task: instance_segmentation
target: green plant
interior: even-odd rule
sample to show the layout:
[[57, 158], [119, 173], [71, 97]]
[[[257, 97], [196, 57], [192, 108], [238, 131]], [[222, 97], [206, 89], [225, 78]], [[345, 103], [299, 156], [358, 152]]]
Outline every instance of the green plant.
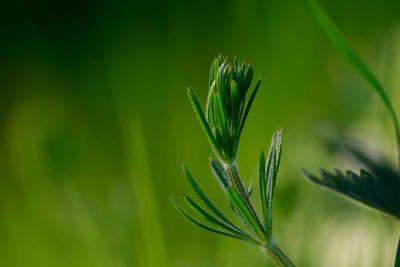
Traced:
[[[351, 153], [359, 159], [369, 170], [361, 170], [359, 175], [349, 171], [345, 173], [336, 169], [334, 173], [323, 170], [321, 172], [320, 177], [304, 172], [307, 177], [318, 184], [324, 186], [385, 213], [391, 215], [397, 219], [400, 219], [400, 178], [399, 169], [394, 170], [382, 162], [374, 161], [354, 145], [346, 144]], [[362, 76], [376, 91], [384, 103], [393, 121], [396, 136], [398, 157], [400, 165], [400, 132], [396, 114], [389, 99], [384, 90], [383, 86], [356, 54], [352, 51], [337, 27], [320, 6], [313, 0], [307, 0], [308, 6], [313, 15], [335, 46]], [[400, 266], [400, 253], [398, 248], [395, 266]]]
[[208, 97], [204, 114], [199, 102], [192, 89], [188, 87], [188, 95], [195, 112], [218, 160], [211, 159], [211, 169], [227, 196], [234, 213], [241, 219], [250, 232], [246, 232], [230, 221], [209, 199], [185, 165], [183, 167], [184, 173], [188, 181], [202, 201], [214, 215], [212, 215], [189, 197], [185, 195], [184, 199], [190, 208], [207, 222], [218, 228], [214, 228], [202, 223], [190, 215], [170, 196], [172, 203], [181, 214], [195, 224], [207, 230], [246, 242], [260, 247], [280, 266], [295, 266], [276, 244], [272, 232], [272, 205], [278, 170], [280, 161], [282, 141], [282, 132], [279, 128], [273, 136], [267, 160], [262, 151], [260, 156], [259, 171], [259, 181], [263, 220], [258, 215], [250, 199], [252, 189], [244, 186], [239, 174], [236, 161], [239, 142], [245, 122], [254, 99], [261, 82], [261, 76], [247, 101], [246, 96], [253, 78], [253, 68], [250, 64], [242, 63], [235, 57], [233, 64], [229, 63], [227, 57], [219, 55], [212, 64], [210, 72]]

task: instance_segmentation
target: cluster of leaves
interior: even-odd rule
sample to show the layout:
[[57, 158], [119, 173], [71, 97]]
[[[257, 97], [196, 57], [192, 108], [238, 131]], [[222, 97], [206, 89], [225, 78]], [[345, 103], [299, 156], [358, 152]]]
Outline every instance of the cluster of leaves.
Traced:
[[[386, 166], [384, 163], [371, 160], [366, 154], [356, 147], [350, 146], [349, 149], [369, 170], [361, 170], [359, 175], [349, 171], [344, 172], [337, 170], [330, 172], [321, 169], [320, 177], [304, 172], [307, 177], [318, 184], [324, 186], [394, 217], [400, 220], [400, 178], [399, 169], [395, 170]], [[385, 92], [384, 88], [375, 76], [353, 51], [352, 51], [337, 27], [320, 6], [313, 0], [307, 0], [308, 5], [313, 15], [335, 46], [342, 54], [362, 76], [374, 89], [379, 95], [386, 107], [392, 119], [395, 130], [396, 136], [398, 155], [400, 165], [400, 133], [399, 126], [396, 114], [388, 97]], [[395, 263], [395, 267], [400, 266], [400, 242]]]
[[250, 97], [246, 102], [246, 96], [252, 81], [254, 72], [253, 67], [249, 64], [243, 63], [235, 57], [232, 66], [229, 62], [227, 57], [219, 55], [212, 64], [209, 77], [209, 88], [206, 106], [204, 115], [197, 99], [193, 92], [192, 88], [188, 88], [189, 99], [190, 99], [206, 133], [212, 147], [218, 158], [225, 163], [230, 164], [235, 162], [240, 138], [249, 111], [261, 82], [262, 76], [258, 81]]
[[295, 266], [285, 254], [279, 248], [272, 237], [272, 205], [280, 159], [282, 142], [282, 131], [278, 129], [274, 134], [267, 160], [262, 151], [260, 157], [259, 184], [263, 215], [263, 223], [250, 201], [251, 189], [244, 186], [238, 172], [236, 160], [239, 141], [245, 122], [261, 81], [260, 77], [248, 101], [246, 95], [253, 79], [253, 69], [251, 65], [241, 62], [235, 58], [232, 65], [228, 62], [228, 58], [220, 55], [213, 62], [210, 70], [209, 89], [206, 107], [205, 115], [197, 98], [192, 89], [188, 87], [188, 95], [197, 116], [213, 150], [217, 156], [217, 160], [211, 160], [211, 169], [224, 191], [233, 211], [247, 227], [248, 231], [244, 231], [230, 220], [213, 204], [194, 178], [187, 167], [183, 166], [184, 173], [188, 181], [209, 212], [203, 208], [191, 198], [184, 194], [184, 200], [190, 208], [209, 224], [204, 224], [190, 215], [176, 202], [172, 196], [170, 198], [173, 204], [182, 215], [195, 224], [207, 230], [262, 247], [279, 266]]
[[[205, 229], [217, 233], [237, 239], [259, 246], [263, 246], [272, 241], [272, 203], [279, 165], [281, 150], [281, 130], [277, 130], [274, 135], [266, 162], [263, 151], [260, 156], [259, 180], [260, 188], [260, 194], [264, 218], [264, 224], [260, 225], [258, 221], [258, 217], [254, 217], [250, 208], [240, 194], [232, 184], [222, 164], [215, 159], [211, 159], [210, 164], [211, 169], [226, 195], [233, 211], [244, 223], [252, 233], [247, 233], [233, 223], [214, 205], [206, 194], [201, 188], [187, 167], [183, 164], [183, 171], [190, 185], [203, 203], [214, 215], [214, 217], [188, 196], [184, 195], [184, 199], [190, 208], [208, 222], [221, 229], [213, 228], [200, 222], [190, 215], [170, 196], [172, 202], [179, 212], [192, 222]], [[252, 191], [250, 187], [247, 191], [247, 197], [251, 196]]]

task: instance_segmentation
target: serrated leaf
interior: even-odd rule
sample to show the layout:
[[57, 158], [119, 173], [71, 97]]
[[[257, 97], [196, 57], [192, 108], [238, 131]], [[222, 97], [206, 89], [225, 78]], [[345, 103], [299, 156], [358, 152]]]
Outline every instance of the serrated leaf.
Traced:
[[233, 234], [216, 229], [203, 224], [189, 215], [188, 213], [184, 211], [174, 199], [172, 196], [169, 196], [170, 200], [175, 208], [177, 209], [179, 213], [180, 213], [186, 218], [193, 223], [201, 227], [202, 228], [212, 232], [226, 236], [243, 241], [245, 241], [241, 238]]
[[321, 169], [321, 175], [318, 177], [302, 170], [306, 177], [315, 182], [332, 190], [342, 194], [360, 202], [364, 204], [400, 219], [400, 177], [395, 175], [389, 174], [386, 176], [376, 176], [364, 170], [360, 170], [360, 175], [347, 170], [346, 174], [337, 170], [333, 173]]
[[192, 175], [187, 167], [183, 164], [183, 168], [185, 176], [187, 179], [189, 183], [200, 198], [207, 207], [217, 216], [223, 221], [231, 226], [235, 228], [237, 228], [232, 222], [223, 215], [209, 199], [202, 189], [201, 189], [199, 185]]
[[226, 231], [230, 232], [244, 240], [254, 244], [260, 244], [258, 241], [251, 237], [241, 230], [235, 226], [234, 228], [227, 225], [221, 222], [212, 216], [203, 209], [189, 197], [188, 196], [184, 196], [184, 198], [188, 205], [207, 221], [213, 224], [222, 228]]
[[260, 225], [257, 223], [257, 219], [253, 217], [252, 213], [244, 201], [241, 197], [237, 189], [232, 186], [227, 187], [227, 192], [230, 200], [232, 204], [237, 210], [250, 228], [259, 239], [260, 240], [265, 240], [264, 236], [264, 232]]

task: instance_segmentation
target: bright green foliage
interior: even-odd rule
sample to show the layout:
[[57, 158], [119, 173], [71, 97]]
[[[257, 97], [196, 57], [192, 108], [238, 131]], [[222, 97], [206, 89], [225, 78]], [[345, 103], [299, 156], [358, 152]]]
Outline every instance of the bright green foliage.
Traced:
[[247, 224], [251, 229], [260, 241], [263, 241], [264, 237], [264, 230], [261, 225], [257, 222], [257, 219], [253, 216], [252, 212], [248, 206], [240, 195], [236, 188], [232, 187], [234, 186], [229, 186], [227, 190], [229, 198], [233, 206], [236, 208], [240, 215]]
[[221, 161], [228, 164], [235, 162], [240, 136], [250, 108], [261, 81], [261, 76], [246, 104], [246, 96], [253, 78], [253, 67], [249, 64], [241, 63], [239, 59], [235, 58], [233, 64], [230, 64], [227, 57], [219, 55], [212, 64], [210, 71], [208, 97], [204, 115], [199, 103], [191, 88], [188, 89], [189, 100], [190, 99], [204, 129], [213, 149]]
[[182, 209], [177, 203], [171, 195], [170, 198], [170, 199], [172, 203], [175, 207], [182, 215], [195, 224], [203, 228], [212, 232], [227, 236], [233, 238], [241, 240], [243, 240], [237, 236], [214, 228], [208, 226], [202, 223], [195, 219]]
[[272, 239], [272, 207], [274, 191], [276, 183], [280, 160], [281, 151], [282, 145], [282, 129], [275, 132], [272, 140], [268, 156], [267, 163], [267, 167], [266, 171], [262, 170], [265, 168], [264, 163], [264, 156], [261, 152], [260, 161], [260, 193], [262, 201], [262, 205], [266, 230], [267, 237]]
[[234, 224], [212, 203], [185, 165], [183, 167], [186, 178], [198, 196], [213, 215], [204, 209], [188, 196], [184, 196], [187, 205], [204, 220], [217, 228], [204, 224], [191, 216], [178, 205], [171, 196], [171, 201], [180, 213], [192, 222], [207, 230], [247, 242], [262, 247], [279, 266], [295, 266], [290, 260], [277, 246], [272, 235], [272, 203], [280, 159], [282, 138], [282, 130], [277, 130], [274, 135], [267, 161], [262, 153], [260, 160], [260, 188], [264, 222], [261, 221], [250, 200], [252, 189], [244, 186], [237, 170], [236, 158], [239, 141], [245, 122], [261, 81], [260, 78], [248, 100], [246, 102], [246, 94], [250, 86], [253, 75], [253, 69], [251, 65], [243, 63], [235, 58], [233, 64], [229, 64], [227, 57], [220, 55], [214, 61], [211, 66], [209, 82], [209, 91], [204, 115], [200, 104], [192, 89], [188, 89], [189, 99], [205, 133], [218, 160], [211, 159], [210, 165], [211, 169], [227, 197], [234, 212], [241, 220], [248, 229], [249, 233], [244, 231]]

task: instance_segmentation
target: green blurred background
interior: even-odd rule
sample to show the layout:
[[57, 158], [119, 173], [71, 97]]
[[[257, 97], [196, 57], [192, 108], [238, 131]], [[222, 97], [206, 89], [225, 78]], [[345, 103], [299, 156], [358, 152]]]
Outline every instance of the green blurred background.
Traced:
[[[284, 127], [284, 147], [275, 203], [275, 234], [277, 242], [299, 266], [392, 266], [400, 227], [393, 219], [356, 205], [308, 182], [299, 171], [303, 167], [315, 172], [321, 167], [358, 168], [357, 163], [324, 147], [320, 137], [337, 132], [361, 139], [374, 153], [385, 153], [388, 158], [395, 159], [394, 133], [388, 115], [376, 95], [334, 48], [313, 19], [303, 1], [256, 0], [242, 1], [206, 1], [161, 0], [125, 2], [103, 1], [21, 1], [2, 3], [1, 14], [0, 77], [0, 266], [161, 266], [227, 266], [273, 266], [272, 262], [257, 248], [207, 232], [191, 224], [178, 214], [167, 199], [170, 193], [178, 198], [184, 192], [194, 195], [182, 174], [181, 161], [185, 162], [213, 200], [229, 213], [229, 208], [207, 164], [212, 153], [187, 99], [186, 86], [191, 84], [204, 104], [207, 91], [209, 65], [218, 52], [252, 61], [257, 76], [267, 71], [248, 119], [239, 150], [239, 167], [245, 182], [257, 184], [258, 156], [261, 148], [267, 149], [273, 132], [279, 126]], [[400, 107], [400, 2], [396, 0], [374, 1], [340, 0], [320, 1], [339, 26], [351, 44], [383, 82], [399, 113]]]

